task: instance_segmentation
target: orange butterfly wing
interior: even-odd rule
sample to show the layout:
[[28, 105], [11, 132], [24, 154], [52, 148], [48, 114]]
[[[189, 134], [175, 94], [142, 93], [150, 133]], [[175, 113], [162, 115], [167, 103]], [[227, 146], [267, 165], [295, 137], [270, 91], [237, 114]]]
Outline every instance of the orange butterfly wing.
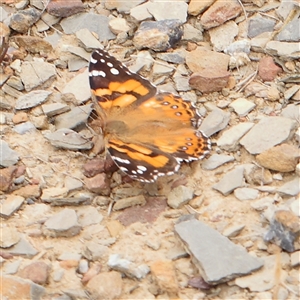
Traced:
[[134, 179], [146, 182], [153, 182], [160, 176], [172, 174], [178, 170], [182, 160], [189, 161], [203, 158], [210, 151], [210, 141], [197, 129], [200, 124], [201, 119], [192, 103], [169, 93], [157, 93], [157, 89], [149, 81], [137, 74], [130, 71], [117, 60], [102, 50], [96, 50], [92, 55], [89, 68], [90, 82], [92, 92], [96, 101], [96, 109], [99, 115], [103, 120], [103, 129], [107, 144], [108, 151], [119, 168]]

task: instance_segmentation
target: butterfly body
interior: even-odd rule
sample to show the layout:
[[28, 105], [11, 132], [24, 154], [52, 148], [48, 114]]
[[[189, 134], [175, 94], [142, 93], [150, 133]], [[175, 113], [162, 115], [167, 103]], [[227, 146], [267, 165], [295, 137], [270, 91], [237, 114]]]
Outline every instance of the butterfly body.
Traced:
[[178, 170], [182, 161], [190, 161], [203, 158], [210, 151], [210, 141], [197, 129], [200, 124], [201, 119], [192, 103], [170, 93], [158, 93], [156, 88], [149, 81], [137, 74], [130, 71], [120, 62], [106, 52], [100, 49], [93, 52], [89, 67], [90, 84], [95, 103], [95, 108], [102, 122], [102, 127], [107, 149], [113, 159], [120, 169], [134, 179], [145, 182], [153, 182], [160, 176], [172, 174]]

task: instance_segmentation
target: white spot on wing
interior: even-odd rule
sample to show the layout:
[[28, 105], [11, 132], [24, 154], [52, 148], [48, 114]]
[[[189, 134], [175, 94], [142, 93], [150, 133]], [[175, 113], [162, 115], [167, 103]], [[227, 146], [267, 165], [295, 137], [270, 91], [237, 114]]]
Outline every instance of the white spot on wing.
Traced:
[[122, 159], [118, 157], [114, 156], [111, 157], [118, 162], [125, 164], [130, 164], [130, 161], [126, 159]]
[[110, 71], [113, 75], [119, 75], [119, 71], [115, 68], [111, 68]]
[[120, 169], [124, 172], [128, 172], [128, 169], [122, 166], [120, 166]]
[[90, 63], [95, 64], [97, 63], [97, 59], [94, 59], [91, 55], [90, 62]]
[[90, 76], [93, 76], [98, 77], [96, 76], [106, 77], [106, 73], [104, 71], [100, 71], [94, 70], [90, 73]]
[[147, 169], [145, 166], [139, 165], [136, 167], [140, 170], [145, 172]]

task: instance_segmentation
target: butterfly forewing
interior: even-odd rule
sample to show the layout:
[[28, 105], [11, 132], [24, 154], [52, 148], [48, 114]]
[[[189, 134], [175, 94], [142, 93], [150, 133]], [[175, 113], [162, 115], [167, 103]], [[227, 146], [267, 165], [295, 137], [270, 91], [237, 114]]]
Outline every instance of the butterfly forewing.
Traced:
[[124, 107], [131, 105], [138, 100], [148, 99], [156, 94], [156, 88], [147, 80], [137, 74], [130, 71], [127, 67], [103, 50], [98, 49], [92, 53], [92, 54], [89, 66], [89, 79], [92, 92], [100, 105], [103, 109], [108, 109], [113, 106]]

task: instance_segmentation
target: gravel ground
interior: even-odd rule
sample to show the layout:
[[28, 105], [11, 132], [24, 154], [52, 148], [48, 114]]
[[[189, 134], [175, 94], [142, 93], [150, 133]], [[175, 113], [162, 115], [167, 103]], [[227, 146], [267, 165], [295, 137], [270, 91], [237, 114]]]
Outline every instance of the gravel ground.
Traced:
[[[52, 1], [2, 0], [0, 8], [1, 65], [0, 80], [1, 91], [0, 112], [1, 145], [0, 200], [1, 233], [0, 237], [1, 299], [41, 299], [45, 300], [104, 299], [299, 299], [300, 232], [299, 219], [300, 215], [299, 112], [300, 94], [299, 3], [291, 1], [243, 0], [192, 1]], [[87, 69], [92, 51], [102, 47], [132, 70], [141, 74], [163, 91], [172, 92], [195, 104], [203, 119], [200, 129], [211, 139], [212, 150], [205, 159], [182, 165], [176, 174], [159, 178], [155, 183], [142, 183], [133, 180], [120, 171], [103, 151], [104, 144], [97, 114], [93, 109]]]

